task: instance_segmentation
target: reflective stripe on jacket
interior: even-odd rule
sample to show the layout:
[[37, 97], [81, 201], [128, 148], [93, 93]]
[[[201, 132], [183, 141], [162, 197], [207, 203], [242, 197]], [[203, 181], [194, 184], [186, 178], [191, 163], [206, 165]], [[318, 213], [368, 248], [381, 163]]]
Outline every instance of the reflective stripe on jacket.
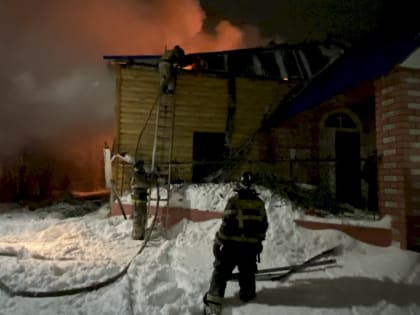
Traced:
[[143, 199], [143, 200], [147, 199], [147, 193], [149, 186], [149, 179], [146, 173], [144, 172], [134, 172], [134, 173], [131, 180], [131, 191], [132, 199], [134, 200]]
[[222, 224], [216, 235], [216, 239], [222, 242], [225, 241], [231, 241], [249, 243], [260, 243], [265, 239], [265, 235], [268, 225], [264, 202], [262, 201], [254, 190], [244, 189], [238, 191], [238, 194], [230, 199], [223, 214]]

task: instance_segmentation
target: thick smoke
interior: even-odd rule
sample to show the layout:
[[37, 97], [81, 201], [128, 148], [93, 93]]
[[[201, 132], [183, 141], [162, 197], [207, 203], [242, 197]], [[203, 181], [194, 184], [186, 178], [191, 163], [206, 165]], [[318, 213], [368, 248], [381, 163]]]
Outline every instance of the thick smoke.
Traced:
[[[0, 123], [0, 158], [13, 157], [29, 144], [43, 143], [58, 155], [67, 146], [72, 146], [72, 159], [81, 160], [92, 144], [89, 138], [99, 141], [94, 149], [99, 152], [104, 141], [112, 141], [114, 105], [114, 80], [113, 73], [102, 59], [103, 55], [126, 54], [160, 54], [164, 48], [179, 44], [188, 52], [235, 49], [266, 43], [255, 28], [249, 28], [250, 32], [239, 29], [227, 21], [222, 21], [210, 32], [204, 32], [203, 27], [206, 16], [197, 0], [77, 0], [67, 1], [45, 0], [5, 0], [0, 3], [0, 19], [2, 23], [0, 30], [0, 55], [2, 59], [2, 70], [0, 74], [0, 104], [1, 108]], [[73, 146], [79, 146], [81, 150], [75, 150]]]

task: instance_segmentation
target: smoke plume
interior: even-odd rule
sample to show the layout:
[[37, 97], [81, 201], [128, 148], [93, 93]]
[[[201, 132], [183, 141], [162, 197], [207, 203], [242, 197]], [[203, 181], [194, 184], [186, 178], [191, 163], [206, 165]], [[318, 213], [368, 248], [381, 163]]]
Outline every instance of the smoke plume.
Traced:
[[[0, 30], [2, 69], [0, 73], [0, 104], [1, 108], [0, 123], [0, 158], [12, 158], [31, 142], [34, 146], [41, 142], [55, 155], [65, 154], [67, 158], [77, 161], [83, 160], [86, 153], [96, 149], [100, 157], [103, 141], [112, 141], [114, 105], [114, 76], [102, 59], [102, 55], [159, 54], [165, 49], [179, 43], [187, 53], [201, 51], [224, 50], [260, 45], [266, 42], [255, 28], [239, 29], [226, 20], [221, 22], [210, 32], [204, 31], [203, 27], [206, 16], [198, 0], [77, 0], [67, 1], [45, 0], [5, 0], [0, 3], [0, 19], [2, 23]], [[86, 139], [95, 139], [97, 146], [93, 142]]]

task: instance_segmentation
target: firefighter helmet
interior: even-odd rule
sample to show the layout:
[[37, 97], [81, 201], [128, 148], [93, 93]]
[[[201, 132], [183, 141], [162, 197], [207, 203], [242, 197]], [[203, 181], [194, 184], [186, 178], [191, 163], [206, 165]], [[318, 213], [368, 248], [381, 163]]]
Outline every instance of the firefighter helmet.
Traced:
[[241, 177], [241, 184], [245, 186], [246, 187], [250, 187], [253, 183], [254, 185], [254, 178], [252, 174], [249, 172], [247, 171], [243, 173]]

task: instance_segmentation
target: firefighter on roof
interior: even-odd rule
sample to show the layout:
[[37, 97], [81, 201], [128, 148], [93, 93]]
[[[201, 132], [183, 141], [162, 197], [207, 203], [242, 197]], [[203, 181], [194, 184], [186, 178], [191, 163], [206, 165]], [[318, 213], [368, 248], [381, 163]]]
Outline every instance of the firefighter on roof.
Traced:
[[167, 94], [173, 94], [175, 91], [176, 79], [177, 69], [183, 67], [184, 58], [185, 54], [183, 49], [180, 46], [176, 45], [173, 49], [169, 50], [165, 50], [165, 51], [160, 60], [158, 64], [158, 69], [161, 77], [161, 81], [160, 85], [162, 93]]

